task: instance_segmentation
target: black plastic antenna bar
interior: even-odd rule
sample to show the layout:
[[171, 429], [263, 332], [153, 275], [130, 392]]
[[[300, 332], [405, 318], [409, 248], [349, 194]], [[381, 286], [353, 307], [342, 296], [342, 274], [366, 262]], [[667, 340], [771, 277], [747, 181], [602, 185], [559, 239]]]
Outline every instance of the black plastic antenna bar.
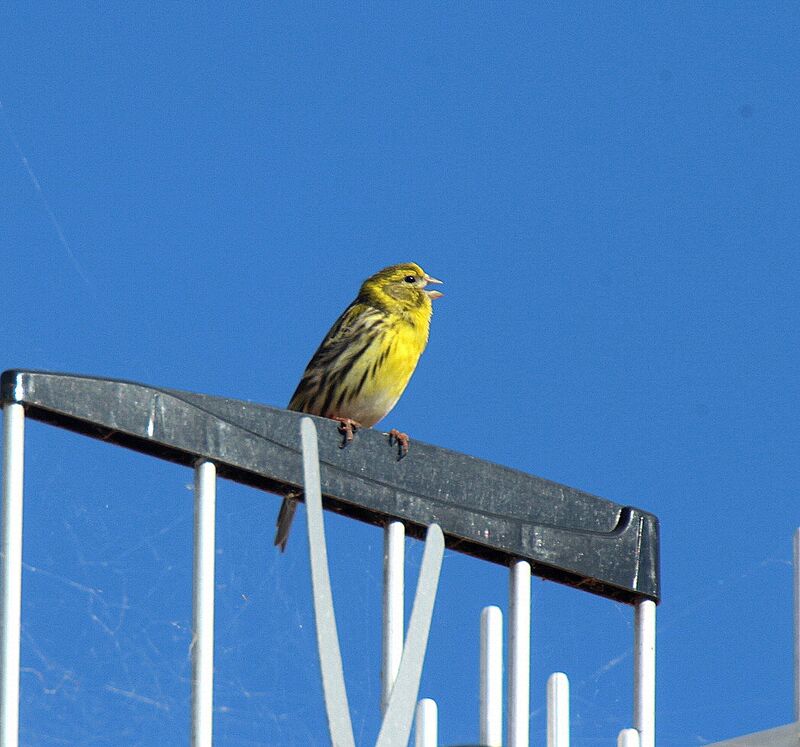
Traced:
[[[324, 508], [376, 525], [395, 519], [403, 521], [412, 536], [424, 537], [425, 528], [434, 521], [442, 527], [448, 548], [506, 566], [517, 559], [529, 560], [536, 575], [626, 603], [659, 598], [659, 525], [655, 515], [515, 470], [414, 440], [407, 455], [400, 459], [397, 446], [378, 430], [362, 429], [344, 449], [337, 422], [314, 417], [318, 429]], [[23, 403], [27, 417], [190, 467], [200, 458], [215, 462], [220, 476], [283, 496], [302, 485], [299, 413], [238, 400], [148, 386], [127, 381], [26, 370], [7, 370], [0, 381], [2, 403]]]

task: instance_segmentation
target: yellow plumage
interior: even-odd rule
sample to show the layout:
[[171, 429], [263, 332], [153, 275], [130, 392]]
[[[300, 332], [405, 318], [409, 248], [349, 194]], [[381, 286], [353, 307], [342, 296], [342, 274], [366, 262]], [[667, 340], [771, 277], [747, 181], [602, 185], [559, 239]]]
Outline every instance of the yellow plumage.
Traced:
[[[288, 409], [350, 422], [354, 426], [370, 427], [378, 422], [393, 408], [405, 389], [427, 343], [432, 309], [431, 300], [443, 294], [425, 289], [428, 284], [442, 282], [428, 276], [417, 264], [407, 263], [385, 268], [367, 279], [362, 285], [357, 297], [336, 321], [311, 359], [289, 404]], [[281, 507], [275, 543], [284, 548], [296, 504], [288, 498]]]

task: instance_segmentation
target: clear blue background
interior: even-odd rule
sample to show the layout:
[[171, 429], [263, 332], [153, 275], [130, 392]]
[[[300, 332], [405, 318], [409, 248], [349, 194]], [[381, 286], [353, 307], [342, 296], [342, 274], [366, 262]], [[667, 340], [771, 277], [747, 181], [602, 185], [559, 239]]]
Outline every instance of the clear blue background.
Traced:
[[[558, 4], [267, 4], [11, 3], [0, 11], [0, 200], [2, 365], [87, 373], [284, 405], [321, 337], [367, 275], [387, 264], [413, 260], [447, 283], [435, 313], [430, 344], [406, 394], [386, 422], [420, 439], [511, 466], [657, 513], [662, 523], [664, 600], [659, 609], [658, 744], [697, 745], [791, 721], [791, 534], [798, 521], [798, 311], [800, 7], [793, 3]], [[192, 472], [31, 422], [28, 426], [21, 720], [23, 745], [160, 745], [185, 743], [188, 719]], [[228, 746], [326, 744], [303, 531], [295, 531], [285, 556], [271, 547], [278, 498], [221, 482], [218, 513], [216, 743]], [[571, 677], [574, 744], [610, 744], [631, 719], [631, 609], [536, 579], [533, 590], [533, 740], [544, 744], [544, 680], [555, 669]], [[477, 740], [478, 616], [483, 604], [507, 605], [505, 569], [447, 553], [421, 695], [438, 699], [443, 745]], [[334, 587], [358, 743], [372, 743], [378, 731], [381, 532], [328, 516]], [[421, 545], [408, 541], [409, 588], [413, 586]]]

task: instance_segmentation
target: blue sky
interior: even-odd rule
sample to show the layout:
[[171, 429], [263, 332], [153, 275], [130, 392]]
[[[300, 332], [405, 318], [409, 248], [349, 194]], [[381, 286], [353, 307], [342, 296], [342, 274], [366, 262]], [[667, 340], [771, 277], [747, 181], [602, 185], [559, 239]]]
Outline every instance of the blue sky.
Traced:
[[[423, 439], [652, 511], [661, 518], [664, 601], [659, 609], [658, 744], [697, 745], [791, 721], [791, 535], [798, 518], [797, 238], [800, 233], [800, 105], [797, 98], [800, 9], [792, 3], [563, 4], [278, 4], [240, 5], [73, 3], [6, 4], [0, 12], [0, 222], [4, 261], [2, 365], [88, 373], [284, 406], [318, 341], [367, 275], [387, 264], [412, 260], [446, 282], [427, 350], [404, 397], [385, 423]], [[28, 429], [21, 722], [23, 744], [162, 745], [183, 742], [188, 716], [192, 476], [190, 471], [32, 423]], [[271, 547], [278, 498], [221, 482], [218, 499], [216, 740], [230, 746], [325, 744], [324, 714], [316, 661], [305, 538], [296, 530], [284, 557]], [[544, 743], [544, 680], [557, 669], [571, 677], [574, 743], [610, 744], [631, 719], [631, 609], [536, 579], [533, 586], [533, 739]], [[505, 569], [447, 553], [421, 694], [438, 699], [443, 745], [477, 740], [478, 617], [482, 605], [507, 603]], [[381, 533], [375, 529], [327, 516], [334, 589], [356, 734], [365, 745], [377, 735]], [[413, 585], [422, 547], [408, 542], [409, 587]]]

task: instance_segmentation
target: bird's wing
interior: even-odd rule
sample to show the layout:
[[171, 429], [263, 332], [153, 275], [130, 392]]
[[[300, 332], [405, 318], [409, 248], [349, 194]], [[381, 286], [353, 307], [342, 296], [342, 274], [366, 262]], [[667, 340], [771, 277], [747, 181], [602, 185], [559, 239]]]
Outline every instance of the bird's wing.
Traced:
[[314, 414], [325, 415], [348, 374], [356, 363], [374, 342], [386, 318], [384, 312], [372, 306], [356, 301], [348, 307], [333, 325], [312, 357], [289, 404], [289, 409]]

